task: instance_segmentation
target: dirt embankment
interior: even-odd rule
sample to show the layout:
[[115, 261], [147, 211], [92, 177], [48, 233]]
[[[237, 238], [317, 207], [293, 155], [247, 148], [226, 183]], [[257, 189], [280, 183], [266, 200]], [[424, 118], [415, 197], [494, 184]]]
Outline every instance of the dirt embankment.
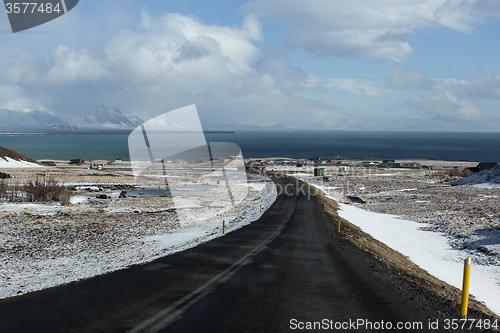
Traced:
[[[462, 291], [434, 277], [401, 254], [364, 232], [358, 227], [339, 217], [337, 213], [338, 207], [337, 203], [320, 192], [317, 199], [332, 240], [352, 253], [369, 267], [377, 277], [392, 284], [405, 297], [428, 313], [430, 319], [458, 319], [459, 315]], [[500, 319], [483, 304], [471, 298], [469, 300], [468, 319], [485, 319], [496, 320], [500, 325]], [[475, 328], [469, 331], [490, 332], [499, 330], [482, 330]], [[341, 220], [341, 230], [338, 234], [338, 224]], [[326, 211], [323, 210], [326, 204]]]

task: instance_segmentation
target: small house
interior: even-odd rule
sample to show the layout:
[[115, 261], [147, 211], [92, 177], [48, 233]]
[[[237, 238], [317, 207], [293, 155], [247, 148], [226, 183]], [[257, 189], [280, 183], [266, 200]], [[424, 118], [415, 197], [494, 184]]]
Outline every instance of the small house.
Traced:
[[255, 171], [264, 172], [266, 171], [266, 166], [262, 164], [258, 163], [246, 163], [245, 166], [245, 170], [249, 171], [251, 170]]
[[421, 169], [422, 167], [420, 163], [416, 162], [409, 162], [407, 163], [403, 163], [402, 162], [401, 167], [406, 168]]
[[461, 176], [463, 177], [467, 177], [473, 174], [482, 171], [477, 167], [470, 167], [463, 169], [461, 172]]
[[122, 158], [118, 156], [116, 157], [115, 158], [115, 163], [121, 163], [122, 162]]
[[107, 160], [93, 160], [95, 161], [91, 161], [90, 164], [89, 169], [94, 169], [101, 170], [105, 167], [103, 166], [111, 163], [111, 162]]
[[477, 167], [480, 171], [486, 170], [492, 168], [498, 164], [497, 162], [482, 162], [478, 164]]
[[85, 161], [81, 159], [70, 159], [69, 163], [67, 164], [76, 165], [80, 165], [84, 164]]

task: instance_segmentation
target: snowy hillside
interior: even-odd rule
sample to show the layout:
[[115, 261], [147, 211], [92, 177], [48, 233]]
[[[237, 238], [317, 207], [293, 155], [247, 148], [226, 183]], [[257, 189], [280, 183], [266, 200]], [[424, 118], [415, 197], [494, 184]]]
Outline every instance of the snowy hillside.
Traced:
[[484, 170], [480, 172], [454, 182], [450, 183], [452, 185], [475, 185], [496, 186], [500, 186], [500, 164], [497, 164], [496, 166], [490, 169]]
[[72, 124], [72, 126], [84, 129], [131, 129], [139, 126], [142, 122], [142, 120], [136, 116], [128, 116], [124, 114], [116, 107], [111, 107], [107, 105], [99, 104], [92, 107], [88, 112], [77, 119]]
[[24, 155], [9, 149], [0, 146], [0, 168], [12, 168], [35, 167], [42, 167], [42, 165], [35, 160], [28, 157]]

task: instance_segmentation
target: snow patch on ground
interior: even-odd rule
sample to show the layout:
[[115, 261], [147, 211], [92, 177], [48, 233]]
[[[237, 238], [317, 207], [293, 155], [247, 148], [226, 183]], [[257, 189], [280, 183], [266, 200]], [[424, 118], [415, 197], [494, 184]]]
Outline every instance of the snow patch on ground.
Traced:
[[[413, 262], [436, 277], [460, 289], [462, 288], [463, 260], [469, 256], [466, 252], [453, 249], [448, 243], [446, 238], [437, 233], [421, 230], [422, 224], [412, 221], [402, 220], [393, 215], [370, 212], [348, 204], [339, 203], [339, 216], [358, 226], [365, 232], [397, 251], [408, 257]], [[474, 259], [471, 272], [470, 293], [483, 302], [495, 313], [500, 314], [500, 266], [494, 266], [474, 265]]]
[[161, 247], [168, 248], [174, 246], [180, 245], [194, 240], [201, 237], [206, 236], [206, 232], [201, 230], [196, 231], [180, 233], [168, 234], [153, 236], [146, 237], [146, 241], [153, 242], [157, 242], [157, 245]]
[[[472, 186], [461, 187], [439, 186], [433, 187], [432, 191], [406, 187], [410, 183], [427, 182], [426, 177], [416, 176], [398, 175], [389, 183], [370, 182], [369, 191], [363, 198], [372, 201], [366, 204], [352, 204], [346, 198], [346, 187], [330, 186], [339, 184], [339, 178], [325, 184], [320, 179], [304, 178], [300, 179], [323, 191], [330, 198], [338, 202], [340, 208], [339, 215], [380, 241], [406, 256], [416, 264], [438, 278], [460, 289], [462, 288], [463, 260], [472, 254], [472, 265], [470, 293], [483, 302], [495, 313], [500, 314], [500, 267], [496, 248], [500, 247], [500, 227], [486, 228], [482, 225], [491, 222], [481, 218], [482, 223], [472, 223], [468, 217], [463, 224], [455, 215], [450, 215], [454, 209], [451, 203], [462, 206], [466, 203], [455, 202], [457, 198], [465, 200], [464, 194], [482, 197], [478, 200], [497, 200], [497, 194], [488, 192], [484, 194], [475, 192], [469, 193], [467, 189], [474, 190]], [[347, 180], [350, 185], [347, 189], [356, 195], [354, 177]], [[496, 201], [491, 201], [478, 215], [489, 211], [490, 204], [494, 206]], [[420, 217], [421, 211], [432, 217], [426, 220]], [[379, 210], [383, 209], [392, 213], [374, 212], [372, 206]], [[424, 206], [415, 211], [414, 203]], [[367, 182], [370, 177], [364, 177], [357, 180]], [[449, 205], [448, 209], [452, 211], [443, 210], [443, 204]], [[442, 203], [436, 199], [439, 197], [447, 200]], [[410, 220], [411, 213], [416, 216], [414, 221]], [[417, 195], [413, 194], [415, 190], [422, 191]], [[388, 205], [396, 200], [398, 205]], [[415, 200], [424, 197], [429, 200]], [[437, 207], [428, 206], [437, 203]], [[388, 197], [391, 201], [383, 201]], [[487, 201], [482, 201], [485, 206]]]
[[162, 197], [113, 199], [103, 200], [97, 205], [97, 200], [86, 202], [87, 197], [80, 195], [72, 198], [75, 205], [69, 206], [38, 204], [4, 203], [0, 204], [0, 269], [0, 298], [9, 297], [107, 273], [125, 268], [131, 265], [149, 262], [161, 257], [190, 248], [223, 235], [222, 230], [224, 220], [226, 233], [247, 225], [256, 220], [275, 202], [277, 190], [275, 184], [262, 177], [249, 177], [250, 186], [247, 197], [238, 205], [207, 219], [203, 218], [203, 206], [183, 208], [190, 211], [189, 223], [179, 221], [168, 198]]
[[43, 168], [44, 166], [30, 162], [29, 162], [22, 160], [16, 160], [9, 157], [0, 157], [0, 168], [13, 168], [11, 169], [18, 168]]

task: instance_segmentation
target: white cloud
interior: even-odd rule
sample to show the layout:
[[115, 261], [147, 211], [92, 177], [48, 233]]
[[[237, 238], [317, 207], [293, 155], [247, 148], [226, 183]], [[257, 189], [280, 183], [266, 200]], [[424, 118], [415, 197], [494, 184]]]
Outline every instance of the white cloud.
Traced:
[[0, 84], [0, 108], [6, 108], [11, 101], [14, 100], [21, 98], [24, 94], [24, 91], [22, 87], [15, 85], [14, 85], [6, 84], [8, 85]]
[[389, 87], [396, 89], [430, 89], [432, 81], [427, 78], [427, 74], [419, 69], [415, 69], [410, 72], [404, 72], [398, 68], [393, 68], [387, 78], [386, 82]]
[[52, 64], [48, 69], [44, 80], [57, 83], [66, 82], [89, 81], [98, 81], [99, 79], [107, 77], [111, 75], [105, 62], [101, 61], [87, 49], [76, 50], [69, 47], [60, 45], [60, 46], [53, 48], [50, 53], [50, 56]]
[[456, 93], [472, 99], [493, 99], [500, 100], [500, 75], [490, 75], [470, 81], [466, 80], [449, 78], [440, 78], [432, 79], [435, 83], [436, 88], [454, 91]]
[[472, 97], [479, 98], [495, 99], [500, 100], [500, 75], [490, 76], [481, 78], [474, 81], [468, 86], [468, 95]]
[[307, 52], [321, 56], [331, 56], [351, 58], [372, 58], [383, 59], [404, 57], [412, 53], [412, 49], [406, 39], [408, 35], [414, 33], [415, 29], [425, 27], [442, 26], [470, 33], [472, 24], [479, 22], [485, 17], [499, 15], [500, 9], [495, 0], [459, 0], [455, 1], [443, 0], [400, 0], [396, 1], [378, 0], [318, 0], [314, 1], [298, 0], [253, 0], [242, 6], [240, 10], [247, 14], [254, 13], [281, 22], [290, 32], [287, 42], [288, 47], [307, 50]]
[[413, 110], [423, 111], [425, 117], [432, 117], [441, 120], [458, 121], [456, 120], [469, 121], [486, 120], [490, 115], [484, 112], [470, 99], [459, 99], [453, 92], [443, 90], [434, 94], [425, 96], [412, 96], [404, 102], [404, 105]]
[[329, 79], [327, 83], [323, 86], [339, 91], [352, 94], [356, 94], [372, 96], [376, 96], [380, 95], [380, 90], [374, 86], [372, 81], [356, 79]]
[[440, 90], [461, 90], [465, 89], [470, 86], [471, 82], [466, 80], [450, 78], [431, 78], [433, 79], [429, 79], [433, 82], [433, 87], [434, 87]]
[[338, 108], [300, 97], [295, 93], [301, 91], [324, 90], [325, 78], [306, 73], [289, 62], [284, 52], [277, 50], [267, 50], [263, 52], [252, 43], [262, 38], [261, 24], [255, 15], [246, 16], [240, 27], [231, 27], [202, 24], [194, 18], [177, 14], [155, 16], [142, 9], [139, 31], [123, 30], [114, 35], [100, 47], [89, 48], [61, 45], [53, 46], [45, 60], [28, 54], [20, 56], [16, 53], [0, 56], [0, 81], [29, 86], [27, 97], [43, 96], [43, 104], [66, 119], [67, 113], [82, 111], [90, 104], [100, 102], [116, 105], [126, 112], [137, 114], [144, 119], [176, 108], [195, 103], [199, 104], [200, 115], [207, 121], [213, 123], [281, 123], [304, 122], [303, 113], [332, 120], [338, 117]]

